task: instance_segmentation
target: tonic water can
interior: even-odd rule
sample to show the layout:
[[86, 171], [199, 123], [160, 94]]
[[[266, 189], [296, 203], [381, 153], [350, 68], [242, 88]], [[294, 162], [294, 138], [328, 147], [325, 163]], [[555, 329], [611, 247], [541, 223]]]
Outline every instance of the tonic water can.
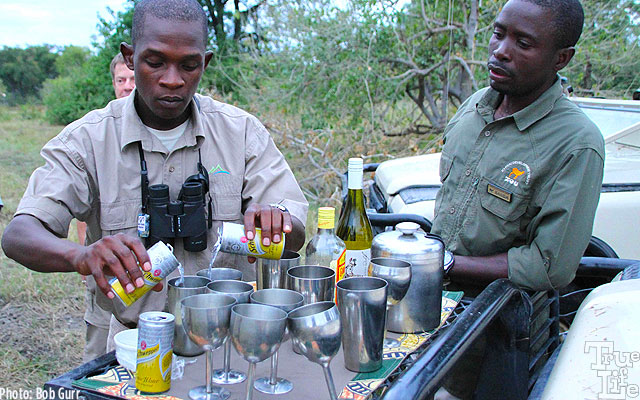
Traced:
[[147, 292], [178, 267], [179, 263], [175, 256], [173, 255], [171, 246], [160, 241], [147, 250], [152, 267], [150, 271], [143, 273], [144, 286], [137, 288], [131, 293], [126, 293], [117, 277], [112, 278], [109, 282], [116, 297], [120, 299], [123, 304], [127, 307], [146, 294]]
[[243, 225], [229, 222], [223, 222], [221, 237], [222, 235], [221, 251], [228, 253], [250, 256], [268, 259], [280, 259], [283, 253], [285, 244], [285, 234], [282, 232], [282, 239], [280, 243], [272, 243], [268, 246], [263, 246], [261, 239], [261, 228], [255, 228], [255, 237], [252, 241], [246, 237]]
[[146, 312], [139, 315], [138, 328], [137, 363], [135, 375], [135, 385], [138, 390], [147, 393], [159, 393], [169, 391], [171, 382], [172, 352], [175, 322], [175, 318], [172, 314], [163, 312]]

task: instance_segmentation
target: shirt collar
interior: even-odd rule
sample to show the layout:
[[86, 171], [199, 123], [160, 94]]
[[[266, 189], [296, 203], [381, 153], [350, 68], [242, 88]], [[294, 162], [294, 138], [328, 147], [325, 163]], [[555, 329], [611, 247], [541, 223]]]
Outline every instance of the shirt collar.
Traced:
[[[543, 118], [551, 112], [556, 102], [563, 94], [563, 90], [559, 75], [553, 85], [548, 89], [531, 104], [507, 118], [513, 118], [518, 129], [522, 132], [539, 120]], [[500, 93], [489, 87], [485, 94], [481, 97], [476, 106], [477, 111], [487, 123], [494, 122], [493, 116], [500, 103], [502, 96]]]
[[[163, 147], [158, 146], [159, 141], [154, 141], [152, 135], [142, 122], [136, 110], [134, 100], [137, 92], [135, 88], [127, 98], [123, 109], [122, 138], [121, 152], [129, 144], [141, 141], [144, 151], [150, 151], [167, 152]], [[202, 118], [200, 114], [200, 102], [196, 94], [189, 105], [191, 112], [191, 123], [183, 135], [176, 144], [176, 148], [195, 146], [199, 148], [205, 136], [202, 124]]]

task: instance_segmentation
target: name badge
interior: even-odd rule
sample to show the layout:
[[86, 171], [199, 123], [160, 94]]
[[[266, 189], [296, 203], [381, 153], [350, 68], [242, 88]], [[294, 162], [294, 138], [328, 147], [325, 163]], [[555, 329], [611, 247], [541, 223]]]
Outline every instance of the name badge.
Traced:
[[511, 193], [496, 186], [491, 184], [488, 184], [487, 189], [488, 193], [500, 199], [509, 203], [511, 202], [512, 195]]
[[145, 238], [149, 236], [149, 215], [147, 214], [142, 213], [138, 214], [137, 222], [137, 226], [138, 236], [142, 238]]

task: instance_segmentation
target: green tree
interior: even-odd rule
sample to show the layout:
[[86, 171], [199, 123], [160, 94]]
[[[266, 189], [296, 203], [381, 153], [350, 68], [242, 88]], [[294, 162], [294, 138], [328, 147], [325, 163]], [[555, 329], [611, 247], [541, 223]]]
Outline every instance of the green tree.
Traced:
[[71, 45], [70, 45], [63, 47], [55, 61], [55, 67], [58, 75], [63, 76], [69, 75], [76, 72], [77, 68], [82, 68], [89, 59], [91, 55], [89, 48]]
[[47, 45], [40, 46], [31, 46], [24, 49], [16, 47], [3, 47], [0, 51], [0, 79], [8, 90], [7, 99], [10, 104], [20, 104], [32, 99], [36, 99], [45, 80], [56, 76], [55, 60], [58, 56], [53, 46]]
[[634, 90], [640, 87], [640, 3], [636, 0], [583, 0], [583, 5], [585, 12], [585, 24], [582, 36], [577, 45], [577, 50], [575, 58], [563, 72], [579, 95], [601, 95], [620, 96], [630, 98]]

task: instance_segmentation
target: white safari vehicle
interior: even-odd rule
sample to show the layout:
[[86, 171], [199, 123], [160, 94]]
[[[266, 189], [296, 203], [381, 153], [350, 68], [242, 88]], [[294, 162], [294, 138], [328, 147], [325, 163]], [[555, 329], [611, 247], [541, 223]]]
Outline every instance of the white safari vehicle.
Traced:
[[[596, 214], [592, 240], [585, 254], [589, 256], [616, 257], [631, 259], [640, 259], [639, 229], [640, 225], [640, 101], [579, 98], [571, 98], [599, 127], [605, 139], [606, 151], [603, 186]], [[409, 214], [418, 214], [432, 221], [436, 194], [440, 186], [438, 170], [441, 153], [430, 154], [387, 161], [380, 163], [375, 170], [375, 181], [370, 194], [371, 206], [379, 212]]]

